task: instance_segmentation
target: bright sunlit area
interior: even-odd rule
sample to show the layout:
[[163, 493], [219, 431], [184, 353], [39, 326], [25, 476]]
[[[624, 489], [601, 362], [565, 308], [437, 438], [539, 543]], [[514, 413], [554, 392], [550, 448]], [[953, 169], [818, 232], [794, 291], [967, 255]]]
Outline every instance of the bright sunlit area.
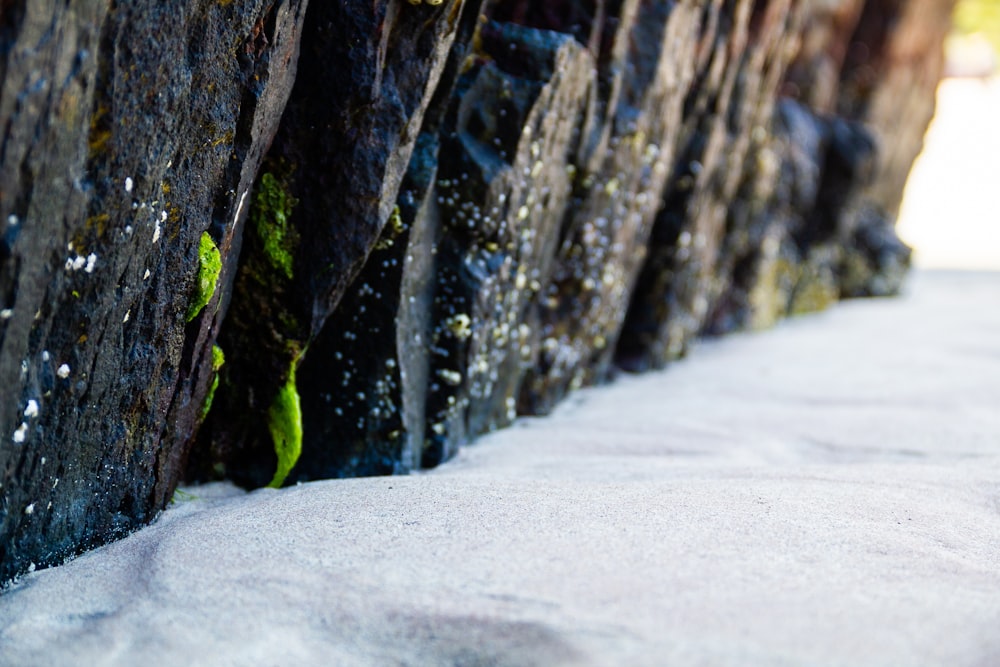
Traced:
[[980, 270], [1000, 270], [1000, 87], [1000, 75], [997, 64], [1000, 58], [1000, 0], [961, 0], [955, 14], [955, 30], [947, 45], [948, 75], [938, 88], [936, 115], [926, 136], [924, 149], [914, 165], [906, 188], [897, 229], [902, 238], [914, 248], [914, 264], [921, 268]]

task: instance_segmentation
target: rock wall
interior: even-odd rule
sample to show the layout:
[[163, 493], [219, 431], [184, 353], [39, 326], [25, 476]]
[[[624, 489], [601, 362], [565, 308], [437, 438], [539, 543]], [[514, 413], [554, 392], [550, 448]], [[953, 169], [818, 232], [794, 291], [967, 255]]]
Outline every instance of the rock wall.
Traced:
[[228, 478], [250, 487], [343, 476], [402, 473], [444, 461], [477, 435], [509, 424], [519, 414], [545, 414], [569, 392], [626, 370], [657, 368], [682, 355], [695, 336], [768, 326], [784, 315], [820, 309], [840, 298], [895, 293], [910, 255], [892, 231], [903, 182], [931, 114], [951, 0], [833, 0], [816, 4], [787, 0], [470, 0], [416, 1], [196, 0], [2, 0], [0, 15], [0, 582], [122, 535], [156, 518], [180, 481]]

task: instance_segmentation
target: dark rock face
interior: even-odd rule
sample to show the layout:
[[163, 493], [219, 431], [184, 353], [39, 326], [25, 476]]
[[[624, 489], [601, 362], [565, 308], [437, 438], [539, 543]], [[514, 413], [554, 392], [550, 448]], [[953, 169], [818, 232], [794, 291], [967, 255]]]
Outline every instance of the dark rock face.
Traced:
[[[359, 0], [349, 3], [313, 3], [308, 10], [297, 81], [253, 197], [248, 201], [259, 232], [248, 237], [235, 287], [232, 308], [219, 342], [227, 357], [220, 388], [201, 439], [206, 444], [192, 464], [192, 474], [201, 479], [220, 472], [245, 485], [280, 484], [270, 410], [282, 386], [295, 390], [298, 369], [318, 357], [315, 373], [327, 363], [325, 342], [315, 351], [311, 349], [378, 240], [380, 232], [393, 215], [397, 195], [426, 112], [438, 87], [457, 33], [466, 36], [479, 10], [476, 2], [413, 6], [393, 0]], [[358, 363], [368, 363], [367, 350], [353, 350], [350, 337], [345, 351]], [[327, 335], [345, 339], [344, 334], [381, 337], [382, 333], [339, 329]], [[387, 472], [383, 466], [358, 461], [355, 472]], [[354, 405], [338, 406], [354, 415]], [[276, 216], [284, 219], [278, 232]], [[307, 381], [316, 374], [305, 370]]]
[[[348, 2], [175, 0], [169, 3], [8, 0], [0, 3], [0, 572], [0, 581], [114, 538], [155, 518], [180, 481], [227, 477], [249, 487], [342, 476], [402, 473], [444, 461], [477, 435], [509, 424], [518, 414], [545, 414], [568, 392], [625, 370], [656, 368], [683, 354], [695, 336], [771, 325], [778, 317], [821, 308], [843, 297], [893, 294], [905, 274], [909, 253], [892, 231], [903, 179], [929, 120], [950, 0], [843, 0], [823, 4], [776, 0], [707, 0], [690, 4], [641, 0], [446, 0], [442, 3], [358, 0]], [[897, 123], [893, 99], [916, 111]]]
[[695, 80], [685, 95], [683, 125], [680, 133], [674, 174], [663, 195], [663, 203], [653, 227], [646, 260], [640, 274], [617, 353], [620, 365], [633, 371], [658, 366], [682, 355], [691, 339], [701, 331], [712, 305], [730, 283], [740, 245], [759, 245], [761, 239], [753, 239], [747, 208], [733, 203], [742, 183], [750, 181], [747, 207], [766, 196], [756, 190], [765, 189], [778, 163], [761, 159], [758, 147], [772, 133], [771, 118], [776, 89], [793, 52], [788, 48], [787, 35], [799, 19], [789, 2], [770, 2], [754, 17], [748, 3], [734, 3], [703, 23]]
[[[304, 2], [75, 2], [71, 4], [32, 0], [3, 4], [2, 93], [0, 97], [0, 212], [4, 231], [0, 265], [0, 385], [4, 399], [0, 411], [0, 582], [33, 564], [48, 564], [149, 522], [169, 499], [181, 474], [185, 447], [195, 429], [212, 376], [211, 350], [235, 267], [243, 216], [240, 195], [250, 188], [293, 82]], [[205, 308], [189, 318], [189, 304], [198, 297], [199, 243], [206, 231], [223, 256], [220, 277]]]

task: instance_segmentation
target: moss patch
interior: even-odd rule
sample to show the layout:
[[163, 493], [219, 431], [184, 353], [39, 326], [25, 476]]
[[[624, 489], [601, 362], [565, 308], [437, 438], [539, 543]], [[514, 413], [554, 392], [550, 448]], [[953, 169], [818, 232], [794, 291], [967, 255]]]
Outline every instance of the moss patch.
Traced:
[[222, 266], [220, 252], [208, 232], [202, 232], [199, 244], [199, 269], [194, 293], [186, 317], [186, 321], [190, 322], [198, 315], [211, 299], [214, 294]]
[[272, 173], [264, 173], [258, 184], [251, 213], [251, 221], [264, 255], [273, 270], [290, 280], [293, 276], [293, 258], [295, 249], [298, 243], [298, 237], [289, 220], [297, 200], [290, 195], [285, 184]]
[[220, 382], [220, 377], [219, 372], [225, 362], [223, 350], [217, 345], [213, 345], [212, 352], [212, 364], [213, 378], [205, 397], [200, 416], [201, 421], [205, 419], [211, 409], [215, 394]]
[[301, 453], [302, 445], [302, 415], [299, 395], [297, 391], [295, 375], [295, 362], [293, 361], [287, 382], [280, 388], [268, 411], [268, 424], [278, 461], [276, 472], [268, 486], [272, 488], [280, 488], [296, 463]]

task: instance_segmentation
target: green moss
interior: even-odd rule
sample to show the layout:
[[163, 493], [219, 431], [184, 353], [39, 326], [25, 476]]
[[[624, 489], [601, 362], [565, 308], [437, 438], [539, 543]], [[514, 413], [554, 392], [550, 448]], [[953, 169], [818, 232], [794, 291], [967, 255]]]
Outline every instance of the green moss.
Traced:
[[213, 345], [212, 352], [212, 364], [213, 378], [205, 397], [200, 416], [201, 421], [205, 419], [211, 409], [215, 394], [220, 382], [220, 377], [219, 372], [225, 362], [223, 350], [217, 345]]
[[278, 461], [276, 472], [268, 486], [272, 488], [280, 488], [296, 463], [301, 453], [302, 445], [302, 415], [299, 395], [297, 391], [295, 376], [296, 361], [293, 361], [287, 382], [279, 390], [268, 411], [268, 424]]
[[200, 239], [199, 248], [199, 269], [193, 297], [185, 319], [189, 322], [195, 318], [209, 302], [214, 294], [222, 266], [220, 252], [208, 232], [203, 232]]
[[254, 204], [250, 213], [252, 225], [268, 263], [273, 270], [290, 280], [293, 276], [293, 255], [298, 242], [298, 236], [289, 223], [292, 211], [298, 202], [289, 194], [286, 184], [272, 173], [264, 173], [259, 182], [254, 197]]
[[383, 250], [393, 246], [395, 239], [407, 228], [401, 217], [400, 207], [396, 205], [382, 232], [380, 237], [374, 247], [377, 250]]
[[805, 271], [796, 287], [789, 310], [790, 315], [798, 315], [825, 310], [838, 300], [839, 293], [835, 281], [830, 277], [818, 274], [814, 271]]
[[748, 293], [750, 309], [750, 317], [748, 325], [751, 329], [758, 330], [774, 327], [778, 320], [788, 315], [788, 309], [790, 298], [799, 274], [799, 267], [786, 257], [780, 255], [763, 261], [758, 270], [758, 274]]
[[225, 358], [223, 350], [217, 345], [213, 345], [212, 352], [212, 367], [213, 371], [218, 372], [225, 363]]
[[198, 496], [176, 488], [170, 501], [171, 505], [181, 502], [188, 502], [198, 500]]

